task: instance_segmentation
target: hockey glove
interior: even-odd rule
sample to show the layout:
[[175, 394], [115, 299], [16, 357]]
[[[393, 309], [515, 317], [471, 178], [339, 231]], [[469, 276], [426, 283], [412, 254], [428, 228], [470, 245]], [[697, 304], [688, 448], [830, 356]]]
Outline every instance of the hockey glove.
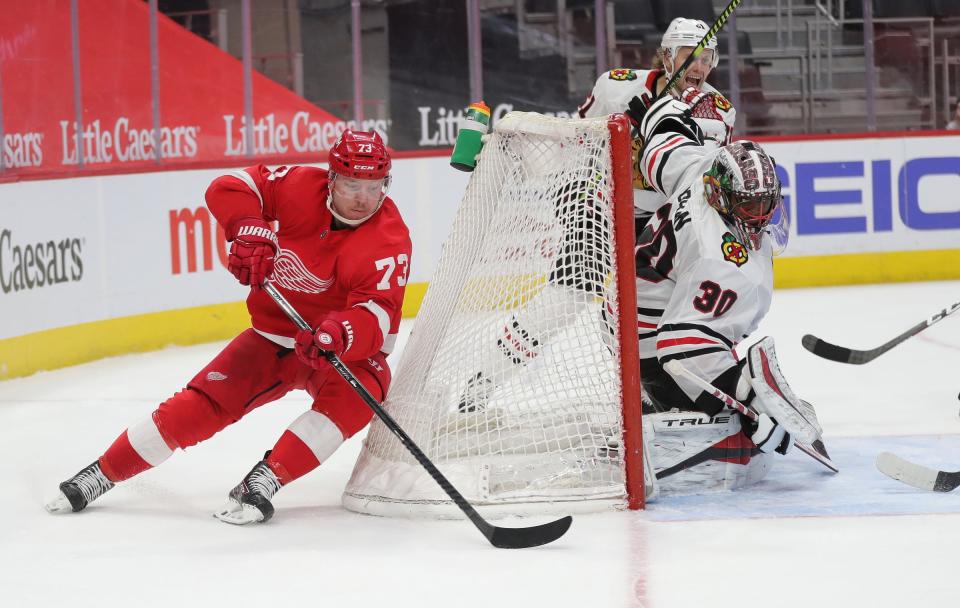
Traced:
[[278, 250], [278, 243], [277, 236], [266, 222], [260, 218], [243, 218], [234, 224], [232, 228], [232, 242], [228, 262], [228, 269], [239, 281], [243, 285], [249, 285], [254, 290], [259, 290], [264, 280], [269, 279], [273, 272], [275, 257]]
[[649, 94], [644, 93], [641, 97], [635, 96], [628, 102], [628, 109], [624, 112], [631, 124], [633, 131], [637, 132], [644, 116], [654, 101]]
[[300, 360], [314, 369], [321, 369], [326, 363], [325, 352], [333, 353], [339, 357], [345, 352], [346, 332], [343, 324], [330, 319], [326, 319], [320, 323], [315, 331], [301, 330], [296, 337], [295, 352]]
[[687, 103], [669, 96], [664, 96], [652, 104], [644, 115], [640, 123], [639, 134], [647, 141], [659, 132], [672, 133], [680, 133], [692, 140], [698, 141], [703, 138], [696, 123], [690, 118], [691, 108]]
[[689, 87], [680, 94], [680, 99], [691, 108], [695, 108], [699, 103], [710, 96], [710, 93], [705, 92], [695, 87]]

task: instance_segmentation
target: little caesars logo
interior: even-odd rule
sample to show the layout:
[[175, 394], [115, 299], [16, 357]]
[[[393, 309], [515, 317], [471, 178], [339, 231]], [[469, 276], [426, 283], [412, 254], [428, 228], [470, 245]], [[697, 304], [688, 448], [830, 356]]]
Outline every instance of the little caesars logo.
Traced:
[[[136, 128], [131, 125], [129, 119], [121, 116], [111, 125], [102, 122], [98, 119], [82, 126], [78, 135], [76, 121], [59, 120], [61, 134], [62, 154], [61, 164], [70, 165], [78, 164], [78, 140], [84, 163], [103, 163], [139, 161], [153, 159], [155, 155], [154, 130], [150, 128]], [[165, 158], [194, 158], [197, 153], [197, 140], [198, 126], [180, 125], [160, 128], [160, 155]]]
[[38, 132], [28, 132], [24, 133], [10, 133], [4, 134], [0, 151], [2, 163], [4, 168], [36, 167], [41, 165], [43, 161], [42, 140], [42, 134]]
[[[329, 150], [346, 129], [373, 130], [379, 132], [386, 144], [389, 121], [372, 119], [361, 121], [321, 121], [313, 120], [308, 112], [300, 111], [295, 113], [289, 123], [277, 119], [274, 112], [253, 120], [252, 137], [253, 151], [254, 155], [283, 154], [290, 152], [319, 152]], [[246, 116], [223, 115], [225, 130], [225, 156], [237, 156], [245, 154], [245, 139], [247, 135]]]
[[3, 229], [0, 233], [0, 287], [3, 293], [18, 292], [71, 281], [80, 281], [84, 272], [82, 255], [83, 241], [79, 238], [68, 237], [57, 240], [24, 243], [17, 240], [11, 230]]
[[[461, 120], [464, 114], [464, 108], [451, 109], [440, 107], [435, 109], [430, 106], [422, 106], [417, 108], [420, 116], [420, 136], [418, 142], [418, 146], [452, 146], [455, 142]], [[503, 103], [494, 107], [491, 117], [491, 127], [496, 120], [515, 109], [512, 104]], [[565, 118], [571, 118], [570, 112], [544, 112], [544, 115]]]

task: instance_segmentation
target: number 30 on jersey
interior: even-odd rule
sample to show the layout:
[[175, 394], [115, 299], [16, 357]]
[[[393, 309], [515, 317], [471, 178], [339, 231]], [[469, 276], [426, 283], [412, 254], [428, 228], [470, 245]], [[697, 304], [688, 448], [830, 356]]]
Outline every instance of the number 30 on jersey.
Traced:
[[396, 277], [396, 285], [403, 288], [406, 284], [409, 270], [409, 260], [406, 253], [402, 253], [395, 257], [387, 257], [375, 261], [375, 266], [378, 271], [385, 271], [377, 285], [377, 290], [387, 290], [391, 289], [391, 280], [399, 265], [400, 271]]

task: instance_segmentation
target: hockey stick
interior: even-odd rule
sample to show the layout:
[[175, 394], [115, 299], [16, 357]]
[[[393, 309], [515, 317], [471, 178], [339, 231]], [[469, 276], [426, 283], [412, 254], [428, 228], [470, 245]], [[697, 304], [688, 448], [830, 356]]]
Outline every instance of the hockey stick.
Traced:
[[948, 472], [931, 469], [908, 461], [890, 452], [883, 452], [876, 457], [876, 466], [879, 471], [892, 478], [919, 489], [930, 490], [937, 492], [949, 492], [960, 486], [960, 472]]
[[860, 365], [869, 362], [932, 325], [960, 309], [960, 302], [956, 302], [924, 321], [912, 327], [903, 333], [878, 347], [867, 350], [856, 350], [835, 345], [809, 334], [803, 335], [802, 344], [804, 348], [818, 356], [837, 362]]
[[655, 101], [659, 99], [676, 85], [685, 71], [699, 55], [703, 52], [710, 40], [718, 34], [730, 16], [739, 5], [742, 0], [732, 0], [718, 17], [713, 25], [706, 33], [698, 44], [682, 64], [680, 68], [676, 69], [664, 88], [657, 96]]
[[[399, 425], [382, 407], [335, 354], [324, 351], [324, 355], [333, 367], [347, 382], [433, 478], [460, 509], [494, 546], [500, 548], [526, 548], [547, 544], [561, 537], [569, 528], [572, 522], [572, 517], [568, 516], [546, 524], [522, 528], [507, 528], [494, 526], [485, 520], [465, 498], [446, 478]], [[268, 281], [264, 281], [263, 288], [300, 330], [311, 331], [311, 327], [274, 286]]]
[[[664, 368], [673, 375], [683, 375], [703, 390], [721, 401], [726, 405], [744, 415], [752, 421], [757, 421], [759, 417], [758, 412], [724, 392], [689, 370], [678, 360], [674, 359], [664, 364]], [[797, 448], [822, 464], [833, 472], [839, 472], [839, 468], [831, 461], [822, 440], [818, 439], [807, 445], [795, 440], [794, 444]]]

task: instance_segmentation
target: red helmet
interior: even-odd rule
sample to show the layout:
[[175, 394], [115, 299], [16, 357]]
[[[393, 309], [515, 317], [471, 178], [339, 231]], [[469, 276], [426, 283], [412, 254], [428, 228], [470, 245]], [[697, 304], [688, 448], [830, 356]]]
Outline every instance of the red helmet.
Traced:
[[388, 176], [391, 166], [390, 156], [381, 138], [376, 132], [356, 131], [347, 129], [342, 134], [329, 152], [329, 169], [335, 174], [356, 179], [381, 179]]

